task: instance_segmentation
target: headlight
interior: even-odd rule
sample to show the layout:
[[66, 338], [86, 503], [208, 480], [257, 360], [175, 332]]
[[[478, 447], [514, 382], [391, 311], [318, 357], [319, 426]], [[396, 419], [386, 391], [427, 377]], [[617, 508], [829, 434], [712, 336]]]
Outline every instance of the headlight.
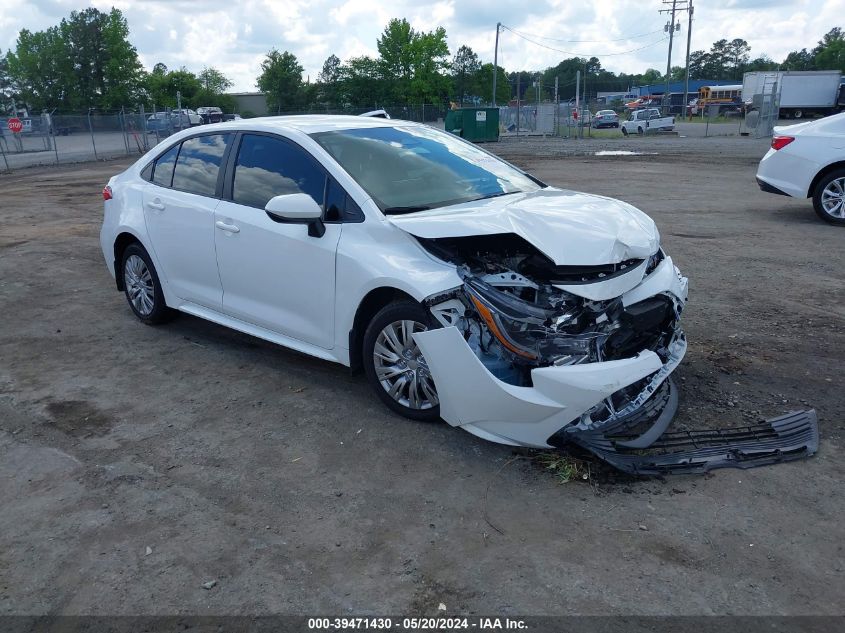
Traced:
[[645, 277], [652, 273], [660, 263], [665, 258], [665, 254], [663, 253], [662, 248], [658, 248], [657, 252], [652, 255], [649, 259], [645, 272]]
[[492, 336], [506, 349], [522, 359], [538, 362], [545, 360], [551, 362], [562, 357], [571, 357], [567, 364], [581, 360], [589, 354], [593, 340], [601, 334], [596, 333], [570, 334], [559, 332], [551, 325], [555, 316], [555, 312], [537, 307], [509, 294], [497, 290], [478, 280], [467, 280], [466, 287], [468, 296]]

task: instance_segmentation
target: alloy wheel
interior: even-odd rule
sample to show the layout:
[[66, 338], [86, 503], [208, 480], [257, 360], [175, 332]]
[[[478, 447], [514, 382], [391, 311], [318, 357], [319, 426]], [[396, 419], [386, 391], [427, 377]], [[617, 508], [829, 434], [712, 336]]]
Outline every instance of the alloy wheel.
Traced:
[[411, 320], [402, 320], [390, 323], [382, 329], [376, 340], [373, 352], [374, 365], [377, 378], [390, 397], [398, 403], [411, 409], [424, 410], [437, 406], [439, 402], [433, 380], [426, 362], [412, 336], [413, 333], [428, 330], [424, 324]]
[[133, 254], [128, 257], [124, 266], [124, 283], [127, 295], [132, 305], [140, 315], [146, 317], [151, 314], [155, 306], [155, 290], [151, 273], [145, 262], [140, 256]]
[[821, 193], [821, 205], [825, 213], [834, 218], [841, 219], [845, 219], [845, 177], [841, 177], [830, 181]]

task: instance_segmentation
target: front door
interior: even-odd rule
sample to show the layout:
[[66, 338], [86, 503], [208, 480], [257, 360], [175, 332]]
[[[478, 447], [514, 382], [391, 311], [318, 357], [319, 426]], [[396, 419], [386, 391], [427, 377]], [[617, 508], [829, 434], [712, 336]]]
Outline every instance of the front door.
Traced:
[[263, 209], [273, 196], [292, 193], [307, 193], [323, 208], [327, 174], [310, 154], [294, 143], [276, 136], [244, 133], [235, 162], [231, 201], [223, 200], [215, 210], [215, 238], [218, 266], [223, 289], [223, 311], [231, 316], [311, 344], [328, 349], [334, 347], [335, 258], [343, 224], [327, 223], [322, 237], [309, 237], [307, 225], [274, 221]]

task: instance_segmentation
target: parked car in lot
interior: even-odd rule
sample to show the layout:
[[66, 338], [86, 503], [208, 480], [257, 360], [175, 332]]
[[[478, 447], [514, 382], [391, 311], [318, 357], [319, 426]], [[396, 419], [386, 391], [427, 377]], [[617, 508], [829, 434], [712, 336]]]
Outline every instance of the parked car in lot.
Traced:
[[200, 115], [192, 109], [183, 108], [183, 109], [172, 110], [171, 115], [178, 128], [182, 129], [193, 126], [200, 125], [202, 122]]
[[592, 118], [591, 126], [596, 129], [604, 127], [619, 128], [619, 116], [614, 110], [599, 110]]
[[242, 118], [240, 114], [235, 113], [233, 114], [223, 114], [223, 121], [233, 121], [242, 120]]
[[812, 198], [813, 207], [819, 217], [832, 224], [845, 225], [845, 112], [825, 118], [789, 126], [775, 126], [770, 149], [759, 163], [756, 179], [760, 188], [766, 192], [800, 198]]
[[670, 376], [685, 354], [686, 342], [679, 320], [687, 298], [687, 282], [661, 247], [655, 222], [628, 203], [599, 196], [556, 189], [466, 141], [426, 125], [378, 118], [324, 115], [234, 121], [175, 134], [107, 183], [103, 193], [105, 210], [100, 240], [106, 263], [135, 316], [147, 324], [163, 323], [176, 309], [344, 366], [362, 367], [377, 396], [392, 410], [413, 419], [446, 421], [486, 439], [512, 445], [546, 447], [636, 421], [662, 433], [678, 405]]
[[199, 107], [196, 111], [200, 118], [202, 124], [218, 123], [223, 121], [223, 115], [222, 110], [218, 107]]
[[646, 108], [632, 112], [628, 120], [621, 123], [621, 130], [624, 135], [635, 133], [641, 135], [647, 133], [659, 131], [670, 131], [674, 129], [675, 120], [673, 116], [663, 116], [658, 108]]
[[146, 126], [147, 131], [149, 134], [162, 133], [170, 134], [175, 127], [173, 118], [169, 112], [156, 112], [151, 114], [147, 117]]

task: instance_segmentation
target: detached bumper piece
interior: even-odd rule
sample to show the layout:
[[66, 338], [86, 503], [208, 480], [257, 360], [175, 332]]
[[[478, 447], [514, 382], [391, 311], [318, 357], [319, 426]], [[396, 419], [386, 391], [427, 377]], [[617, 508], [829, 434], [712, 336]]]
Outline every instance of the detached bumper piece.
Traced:
[[643, 437], [651, 434], [636, 435], [627, 433], [625, 423], [598, 431], [582, 431], [569, 434], [569, 441], [586, 449], [613, 466], [627, 473], [639, 475], [686, 474], [702, 473], [719, 468], [749, 468], [806, 458], [817, 452], [819, 440], [817, 417], [814, 409], [790, 413], [759, 424], [734, 428], [664, 433], [643, 449]]

